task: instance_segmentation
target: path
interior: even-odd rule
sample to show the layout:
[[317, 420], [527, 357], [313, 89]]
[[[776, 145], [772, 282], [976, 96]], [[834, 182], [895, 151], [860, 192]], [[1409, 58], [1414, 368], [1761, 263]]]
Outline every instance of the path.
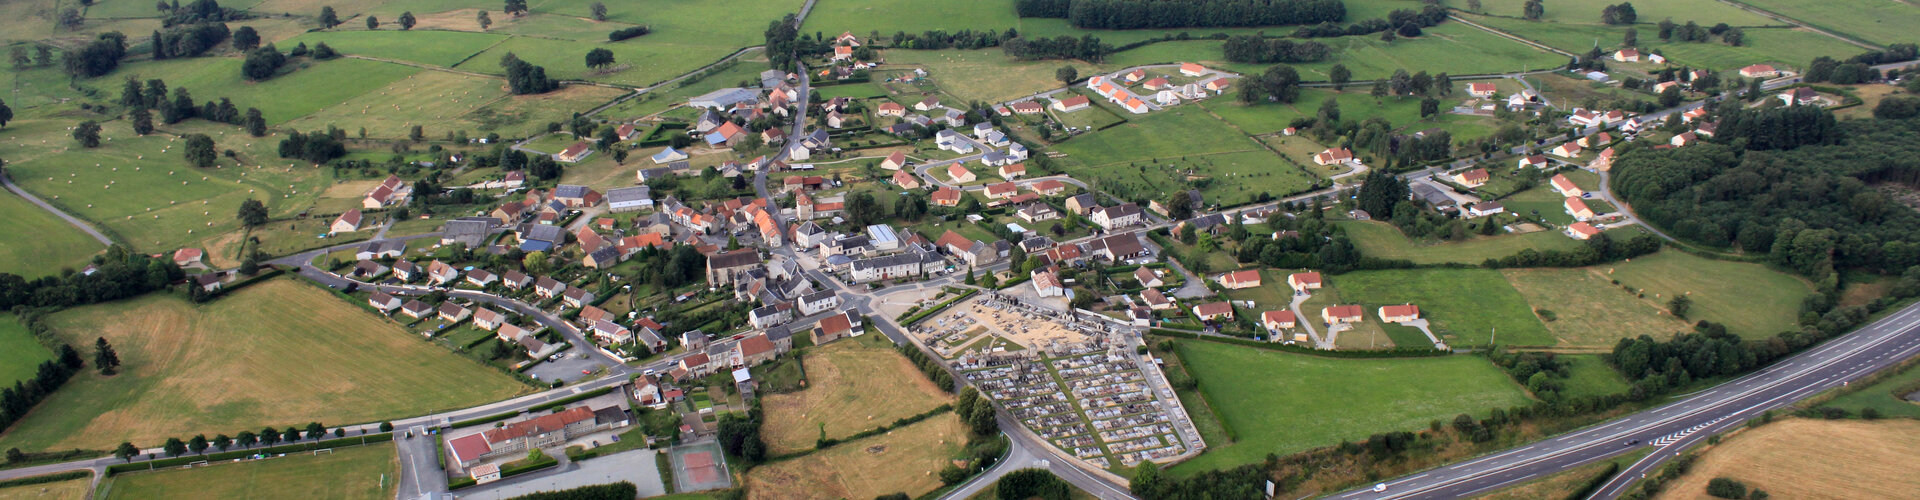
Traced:
[[1290, 310], [1294, 313], [1296, 322], [1306, 329], [1317, 349], [1332, 350], [1334, 346], [1331, 340], [1324, 340], [1320, 334], [1314, 327], [1312, 318], [1304, 313], [1301, 308], [1302, 304], [1311, 298], [1311, 294], [1295, 293], [1290, 304]]
[[85, 233], [105, 246], [110, 246], [115, 243], [104, 234], [82, 220], [68, 214], [47, 202], [18, 187], [4, 171], [0, 171], [0, 183], [4, 183], [6, 189], [47, 211], [52, 213]]

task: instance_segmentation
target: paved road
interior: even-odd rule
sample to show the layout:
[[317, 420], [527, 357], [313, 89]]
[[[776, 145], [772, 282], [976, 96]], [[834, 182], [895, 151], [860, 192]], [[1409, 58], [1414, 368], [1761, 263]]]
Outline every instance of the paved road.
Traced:
[[1592, 498], [1609, 499], [1620, 496], [1630, 485], [1708, 435], [1734, 428], [1751, 418], [1843, 384], [1920, 354], [1920, 305], [1911, 305], [1856, 331], [1779, 362], [1767, 368], [1666, 405], [1489, 456], [1386, 481], [1387, 491], [1356, 490], [1333, 496], [1342, 499], [1464, 498], [1609, 458], [1651, 444], [1656, 447], [1651, 455], [1624, 470]]
[[112, 240], [87, 223], [66, 213], [14, 184], [5, 172], [0, 172], [0, 184], [4, 184], [6, 189], [47, 211], [52, 213], [85, 233], [105, 246], [110, 246], [114, 244]]

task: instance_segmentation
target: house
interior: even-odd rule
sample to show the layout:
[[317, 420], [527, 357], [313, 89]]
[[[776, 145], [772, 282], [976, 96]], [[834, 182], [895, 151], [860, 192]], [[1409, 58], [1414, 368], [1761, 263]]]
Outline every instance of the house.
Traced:
[[1049, 205], [1042, 203], [1030, 203], [1017, 211], [1016, 216], [1030, 223], [1035, 223], [1047, 220], [1051, 220], [1060, 218], [1059, 213]]
[[1566, 212], [1571, 215], [1578, 221], [1586, 221], [1591, 219], [1595, 215], [1582, 199], [1575, 197], [1567, 197], [1563, 203]]
[[1146, 248], [1141, 244], [1137, 233], [1131, 232], [1123, 234], [1115, 235], [1090, 241], [1087, 245], [1089, 253], [1102, 257], [1113, 262], [1120, 262], [1125, 260], [1143, 256], [1147, 254]]
[[1456, 183], [1469, 188], [1477, 188], [1487, 183], [1490, 179], [1490, 173], [1484, 168], [1476, 168], [1452, 174], [1452, 180]]
[[1586, 222], [1576, 222], [1567, 226], [1567, 234], [1571, 237], [1578, 240], [1586, 240], [1596, 235], [1600, 234], [1600, 230], [1591, 225]]
[[876, 116], [887, 117], [900, 117], [905, 116], [906, 108], [898, 103], [890, 102], [884, 102], [877, 106], [876, 111]]
[[1203, 321], [1226, 320], [1231, 320], [1233, 317], [1233, 309], [1230, 303], [1222, 301], [1202, 304], [1193, 307], [1192, 311], [1196, 318]]
[[1646, 60], [1651, 63], [1658, 64], [1666, 64], [1666, 58], [1659, 54], [1650, 54], [1645, 55]]
[[351, 209], [337, 217], [330, 226], [330, 234], [350, 232], [358, 230], [363, 218], [361, 210], [357, 209]]
[[[174, 253], [172, 258], [175, 264], [182, 267], [200, 263], [205, 252], [197, 248], [183, 248], [178, 250]], [[400, 247], [404, 250], [404, 242]], [[399, 255], [395, 252], [394, 256]]]
[[467, 272], [465, 276], [465, 281], [479, 287], [485, 287], [498, 280], [498, 275], [484, 269], [474, 269]]
[[482, 307], [473, 312], [473, 324], [477, 327], [489, 331], [495, 331], [506, 322], [506, 316], [502, 313], [495, 311], [491, 309]]
[[1149, 308], [1153, 310], [1165, 310], [1174, 308], [1174, 302], [1157, 289], [1150, 288], [1142, 291], [1142, 298]]
[[363, 259], [358, 261], [355, 265], [350, 275], [359, 278], [372, 278], [381, 275], [388, 271], [387, 267], [377, 262]]
[[401, 301], [397, 298], [384, 292], [375, 291], [369, 298], [369, 305], [382, 312], [389, 313], [395, 309], [401, 307]]
[[405, 315], [416, 319], [420, 319], [434, 314], [434, 308], [416, 299], [410, 299], [401, 308], [401, 313]]
[[517, 270], [508, 270], [502, 277], [502, 284], [507, 288], [513, 290], [518, 290], [529, 286], [533, 281], [531, 277]]
[[1610, 143], [1614, 140], [1609, 133], [1603, 131], [1595, 134], [1584, 136], [1577, 140], [1576, 143], [1583, 148], [1593, 148]]
[[1458, 202], [1443, 192], [1433, 184], [1422, 183], [1411, 185], [1412, 200], [1423, 202], [1435, 209], [1445, 212], [1457, 211]]
[[1229, 88], [1231, 84], [1230, 80], [1223, 78], [1217, 78], [1204, 83], [1204, 88], [1215, 93], [1216, 96], [1223, 93]]
[[1769, 65], [1763, 64], [1756, 64], [1741, 68], [1738, 73], [1745, 78], [1770, 78], [1779, 76], [1780, 72], [1775, 68]]
[[498, 220], [510, 222], [518, 222], [526, 212], [527, 205], [519, 201], [512, 201], [501, 205], [488, 214]]
[[1474, 97], [1481, 98], [1490, 98], [1498, 94], [1497, 86], [1493, 83], [1473, 82], [1467, 84], [1467, 92]]
[[757, 329], [765, 329], [779, 324], [783, 324], [793, 319], [791, 309], [780, 307], [776, 305], [768, 305], [763, 307], [753, 309], [749, 311], [748, 318], [751, 325]]
[[1173, 89], [1173, 87], [1165, 77], [1156, 77], [1145, 81], [1142, 85], [1145, 89], [1155, 91], [1164, 91]]
[[1132, 113], [1137, 114], [1145, 114], [1151, 110], [1144, 101], [1134, 97], [1128, 97], [1127, 99], [1119, 103], [1123, 108]]
[[369, 192], [363, 200], [363, 209], [377, 209], [390, 205], [398, 204], [403, 202], [411, 195], [411, 186], [406, 183], [396, 176], [389, 176]]
[[1290, 274], [1287, 279], [1288, 285], [1298, 293], [1303, 293], [1308, 290], [1319, 289], [1323, 286], [1323, 278], [1321, 273], [1309, 271]]
[[678, 364], [678, 368], [682, 371], [686, 372], [690, 377], [699, 377], [712, 374], [717, 367], [712, 363], [708, 354], [703, 352], [696, 352], [696, 353], [683, 357]]
[[936, 97], [930, 96], [914, 104], [914, 109], [918, 111], [930, 111], [941, 107], [940, 100]]
[[466, 319], [471, 315], [471, 310], [464, 306], [449, 301], [441, 304], [437, 309], [437, 314], [440, 319], [452, 323], [456, 323]]
[[462, 217], [446, 222], [441, 233], [440, 243], [445, 246], [457, 243], [466, 245], [470, 249], [480, 249], [494, 230], [499, 224], [500, 219], [492, 217]]
[[193, 277], [194, 282], [205, 292], [210, 292], [218, 290], [223, 286], [225, 273], [221, 272], [212, 272], [210, 273], [200, 274]]
[[1814, 89], [1806, 87], [1799, 87], [1780, 93], [1777, 97], [1782, 100], [1785, 105], [1818, 105], [1821, 99], [1820, 95]]
[[651, 160], [656, 164], [667, 164], [672, 162], [685, 160], [690, 157], [686, 154], [679, 151], [672, 147], [667, 147], [660, 152], [651, 156]]
[[735, 104], [758, 101], [758, 92], [754, 90], [741, 88], [726, 88], [717, 90], [698, 96], [689, 99], [688, 104], [693, 107], [717, 110], [725, 110], [733, 108]]
[[1610, 147], [1601, 151], [1594, 160], [1589, 163], [1588, 167], [1597, 171], [1605, 172], [1610, 170], [1611, 162], [1614, 156], [1614, 149]]
[[1402, 305], [1389, 305], [1378, 308], [1377, 314], [1383, 321], [1393, 323], [1403, 323], [1420, 319], [1420, 314], [1417, 306], [1410, 304], [1404, 304]]
[[589, 268], [596, 269], [607, 269], [617, 264], [626, 255], [616, 246], [609, 245], [603, 246], [591, 251], [583, 258], [582, 263]]
[[904, 152], [896, 151], [885, 158], [880, 164], [881, 168], [889, 170], [900, 170], [908, 164]]
[[1014, 164], [1001, 166], [998, 172], [1003, 179], [1012, 180], [1026, 175], [1027, 170], [1023, 162]]
[[562, 292], [563, 302], [568, 306], [578, 308], [591, 303], [596, 299], [595, 294], [579, 287], [570, 287]]
[[1068, 295], [1068, 291], [1057, 273], [1057, 268], [1050, 266], [1035, 269], [1030, 272], [1030, 281], [1038, 296], [1043, 297], [1063, 297]]
[[1545, 155], [1531, 155], [1521, 158], [1516, 165], [1520, 168], [1543, 168], [1549, 163]]
[[629, 187], [617, 188], [608, 191], [606, 197], [608, 201], [609, 211], [616, 213], [637, 211], [654, 206], [650, 194], [650, 187], [642, 185]]
[[1329, 165], [1346, 164], [1355, 163], [1353, 154], [1347, 148], [1330, 148], [1314, 155], [1314, 162], [1318, 165], [1324, 166]]
[[1680, 84], [1676, 81], [1657, 82], [1653, 87], [1653, 91], [1656, 93], [1663, 93], [1668, 89], [1678, 87]]
[[1294, 328], [1297, 322], [1296, 317], [1292, 311], [1282, 310], [1276, 310], [1272, 311], [1264, 311], [1261, 315], [1261, 324], [1271, 332], [1276, 332], [1287, 329]]
[[508, 171], [503, 178], [503, 186], [510, 189], [523, 186], [525, 181], [525, 171]]
[[1201, 76], [1208, 72], [1206, 68], [1198, 64], [1186, 62], [1182, 62], [1180, 66], [1179, 70], [1182, 75], [1193, 77]]
[[1637, 62], [1640, 60], [1641, 56], [1640, 52], [1632, 48], [1626, 48], [1615, 52], [1612, 56], [1613, 59], [1618, 62]]
[[1052, 105], [1055, 110], [1063, 112], [1072, 112], [1088, 108], [1091, 102], [1090, 99], [1084, 96], [1077, 95], [1064, 99], [1056, 99]]
[[1085, 261], [1084, 252], [1081, 246], [1069, 244], [1055, 246], [1046, 250], [1039, 254], [1050, 264], [1070, 266], [1078, 265]]
[[897, 186], [904, 189], [916, 189], [922, 186], [917, 177], [907, 171], [902, 170], [896, 172], [892, 177], [892, 182]]
[[780, 353], [766, 333], [759, 333], [742, 339], [735, 345], [733, 354], [737, 361], [737, 366], [748, 367], [771, 361]]
[[951, 182], [963, 184], [976, 181], [977, 177], [969, 170], [959, 163], [954, 163], [948, 167], [948, 176]]
[[621, 141], [630, 141], [636, 139], [640, 134], [639, 129], [632, 124], [620, 124], [616, 129], [616, 138]]
[[1363, 320], [1363, 310], [1361, 306], [1357, 305], [1336, 305], [1323, 308], [1322, 313], [1323, 322], [1327, 324], [1355, 323]]
[[832, 60], [833, 61], [853, 60], [853, 47], [845, 46], [834, 46]]
[[1582, 148], [1577, 144], [1573, 142], [1563, 142], [1549, 152], [1554, 155], [1566, 158], [1574, 158], [1581, 154]]
[[1224, 274], [1217, 279], [1220, 284], [1224, 287], [1231, 290], [1250, 288], [1258, 288], [1261, 284], [1261, 276], [1258, 270], [1242, 270]]
[[941, 262], [937, 256], [926, 255], [920, 250], [856, 260], [849, 262], [849, 278], [855, 282], [866, 282], [919, 276]]
[[947, 187], [941, 187], [934, 192], [931, 197], [932, 202], [938, 206], [946, 206], [950, 207], [959, 205], [961, 199], [963, 194], [960, 190]]
[[1699, 124], [1693, 132], [1700, 137], [1712, 138], [1717, 130], [1718, 121], [1713, 122], [1706, 122]]
[[1695, 120], [1703, 117], [1707, 115], [1708, 111], [1704, 105], [1699, 107], [1694, 108], [1682, 113], [1682, 123], [1689, 123]]
[[452, 452], [452, 461], [463, 467], [474, 468], [470, 473], [477, 476], [486, 471], [488, 477], [498, 475], [497, 469], [475, 466], [482, 460], [500, 457], [524, 455], [529, 450], [555, 447], [588, 434], [627, 426], [632, 422], [625, 409], [615, 406], [592, 410], [583, 406], [531, 418], [449, 440], [448, 445]]
[[1038, 194], [1048, 196], [1052, 196], [1060, 194], [1065, 191], [1065, 184], [1057, 180], [1048, 179], [1032, 184], [1028, 187]]
[[439, 260], [435, 260], [428, 265], [427, 272], [429, 281], [434, 285], [443, 285], [451, 282], [459, 278], [459, 272], [450, 265]]
[[820, 345], [844, 338], [860, 335], [862, 326], [860, 317], [851, 311], [847, 311], [821, 319], [809, 334], [815, 345]]
[[801, 316], [809, 316], [834, 309], [842, 303], [838, 294], [831, 290], [824, 290], [814, 293], [803, 295], [795, 301], [795, 307]]
[[579, 185], [558, 185], [553, 192], [554, 200], [562, 203], [567, 207], [586, 207], [597, 206], [602, 199], [602, 195], [593, 189]]
[[709, 256], [707, 268], [707, 280], [711, 286], [731, 286], [748, 272], [762, 267], [762, 260], [756, 249], [745, 248], [728, 252], [720, 253]]
[[1094, 209], [1099, 207], [1093, 194], [1089, 193], [1085, 193], [1068, 198], [1066, 202], [1066, 207], [1071, 211], [1078, 215], [1089, 215]]
[[1026, 115], [1038, 114], [1044, 111], [1045, 106], [1035, 101], [1029, 100], [1014, 103], [1008, 106], [1015, 114]]
[[1699, 142], [1697, 134], [1693, 132], [1686, 132], [1673, 136], [1668, 143], [1675, 147], [1682, 147], [1691, 145]]
[[1011, 182], [1001, 182], [987, 185], [985, 191], [987, 198], [993, 200], [1009, 198], [1018, 193], [1018, 186]]
[[1104, 229], [1111, 230], [1141, 223], [1143, 219], [1143, 214], [1140, 208], [1132, 202], [1112, 207], [1100, 207], [1090, 211], [1089, 219]]
[[731, 146], [737, 144], [742, 138], [747, 137], [749, 132], [742, 127], [731, 122], [726, 122], [705, 135], [703, 139], [709, 146], [718, 147], [722, 145]]
[[543, 299], [551, 299], [561, 294], [568, 288], [566, 284], [548, 277], [541, 277], [534, 283], [535, 293]]
[[410, 261], [401, 260], [395, 262], [391, 268], [395, 277], [404, 282], [412, 281], [422, 270]]
[[1473, 204], [1468, 207], [1467, 214], [1470, 217], [1480, 217], [1487, 216], [1504, 212], [1504, 207], [1499, 201], [1486, 201]]
[[1557, 174], [1550, 179], [1550, 185], [1564, 197], [1581, 197], [1585, 192], [1563, 174]]
[[1145, 288], [1157, 288], [1165, 285], [1165, 282], [1151, 269], [1145, 266], [1135, 268], [1137, 269], [1133, 273], [1133, 277]]
[[591, 143], [584, 141], [579, 141], [569, 146], [558, 153], [554, 154], [554, 159], [559, 162], [572, 163], [577, 162], [585, 158], [591, 151]]

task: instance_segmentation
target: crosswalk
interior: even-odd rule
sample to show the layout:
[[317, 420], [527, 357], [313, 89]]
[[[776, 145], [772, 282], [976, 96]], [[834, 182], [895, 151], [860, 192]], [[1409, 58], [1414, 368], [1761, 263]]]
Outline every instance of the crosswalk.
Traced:
[[1723, 416], [1692, 427], [1657, 439], [1653, 442], [1653, 446], [1658, 447], [1664, 447], [1681, 440], [1693, 433], [1711, 426], [1727, 418], [1727, 416]]

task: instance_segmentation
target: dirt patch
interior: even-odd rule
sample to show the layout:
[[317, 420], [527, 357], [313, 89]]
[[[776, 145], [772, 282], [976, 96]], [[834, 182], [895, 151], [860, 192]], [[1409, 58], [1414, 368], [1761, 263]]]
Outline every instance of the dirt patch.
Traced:
[[1704, 487], [1713, 478], [1726, 477], [1746, 483], [1748, 488], [1766, 490], [1773, 498], [1818, 499], [1910, 498], [1920, 487], [1920, 463], [1911, 459], [1920, 453], [1920, 422], [1907, 420], [1845, 421], [1790, 419], [1740, 433], [1708, 451], [1685, 476], [1669, 484], [1658, 500], [1709, 499]]
[[[457, 31], [469, 31], [476, 32], [483, 31], [476, 18], [481, 9], [460, 9], [423, 15], [416, 14], [416, 25], [413, 29], [437, 29]], [[490, 17], [499, 16], [494, 21], [494, 25], [500, 25], [504, 22], [511, 22], [512, 16], [505, 15], [498, 11], [489, 12]], [[398, 17], [390, 20], [382, 19], [383, 22], [398, 23]]]

